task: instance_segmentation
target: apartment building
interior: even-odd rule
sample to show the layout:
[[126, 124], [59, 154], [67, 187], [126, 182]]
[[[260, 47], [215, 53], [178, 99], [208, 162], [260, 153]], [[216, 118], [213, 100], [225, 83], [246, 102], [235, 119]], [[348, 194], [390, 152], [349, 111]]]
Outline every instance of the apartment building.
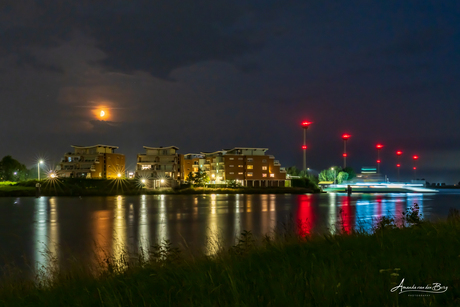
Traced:
[[[193, 173], [198, 171], [200, 167], [200, 160], [201, 158], [202, 162], [205, 157], [203, 154], [190, 153], [188, 154], [179, 154], [179, 173], [180, 183], [184, 183], [189, 173], [191, 172]], [[201, 163], [201, 168], [203, 168], [203, 166]]]
[[146, 150], [145, 154], [137, 154], [136, 176], [145, 180], [147, 186], [155, 188], [160, 187], [174, 187], [180, 178], [179, 165], [179, 156], [177, 152], [179, 148], [175, 146], [163, 147], [149, 147], [146, 146], [142, 147]]
[[229, 180], [235, 180], [244, 186], [255, 187], [285, 187], [286, 172], [279, 162], [273, 155], [266, 155], [267, 148], [258, 148], [236, 147], [231, 149], [226, 149], [214, 152], [202, 152], [204, 158], [198, 160], [198, 164], [207, 172], [212, 183], [224, 183]]
[[115, 153], [117, 146], [102, 145], [89, 146], [84, 146], [70, 145], [74, 148], [74, 152], [69, 152], [65, 153], [59, 164], [55, 168], [60, 177], [79, 178], [112, 179], [124, 177], [125, 169], [125, 157], [123, 154]]

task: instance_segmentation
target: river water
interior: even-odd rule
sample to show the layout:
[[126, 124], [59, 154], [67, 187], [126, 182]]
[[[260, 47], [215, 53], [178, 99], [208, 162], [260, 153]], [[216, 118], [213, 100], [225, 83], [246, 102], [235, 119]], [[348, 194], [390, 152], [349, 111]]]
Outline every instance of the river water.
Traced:
[[255, 236], [262, 236], [276, 229], [291, 227], [302, 233], [333, 231], [337, 225], [346, 232], [355, 227], [370, 228], [375, 220], [382, 216], [400, 217], [402, 212], [415, 203], [420, 207], [420, 212], [425, 219], [433, 220], [446, 217], [450, 207], [460, 209], [460, 190], [443, 190], [436, 194], [355, 194], [349, 197], [344, 194], [270, 195], [154, 195], [74, 198], [70, 197], [12, 198], [0, 198], [0, 267], [9, 262], [21, 266], [27, 263], [32, 270], [38, 266], [47, 265], [52, 257], [58, 262], [71, 254], [86, 262], [101, 259], [108, 253], [120, 258], [124, 251], [136, 252], [140, 249], [146, 249], [164, 239], [170, 240], [174, 246], [212, 254], [220, 246], [227, 247], [235, 243], [235, 238], [244, 230], [250, 230]]

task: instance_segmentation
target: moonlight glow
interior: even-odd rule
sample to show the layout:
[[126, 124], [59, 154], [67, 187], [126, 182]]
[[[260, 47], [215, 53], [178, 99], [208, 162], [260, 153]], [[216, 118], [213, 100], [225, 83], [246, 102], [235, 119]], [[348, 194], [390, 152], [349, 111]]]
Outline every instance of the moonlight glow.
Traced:
[[100, 113], [100, 117], [104, 117], [105, 115], [105, 111], [101, 110]]

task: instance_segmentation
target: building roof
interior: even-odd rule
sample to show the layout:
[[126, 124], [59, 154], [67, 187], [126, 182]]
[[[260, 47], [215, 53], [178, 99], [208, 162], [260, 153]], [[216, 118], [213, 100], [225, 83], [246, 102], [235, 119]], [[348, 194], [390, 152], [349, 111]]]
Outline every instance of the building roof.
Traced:
[[120, 148], [118, 146], [114, 146], [108, 145], [96, 144], [98, 145], [88, 146], [83, 146], [75, 145], [71, 145], [71, 147], [76, 148], [85, 148], [89, 149], [90, 148], [100, 147], [116, 149]]
[[238, 150], [242, 149], [247, 150], [262, 150], [267, 151], [268, 149], [269, 148], [264, 148], [248, 147], [233, 147], [235, 148], [227, 149], [223, 149], [226, 151]]
[[214, 154], [223, 153], [223, 150], [218, 150], [220, 151], [208, 152], [201, 152], [202, 155], [207, 155]]
[[174, 148], [174, 149], [178, 150], [180, 149], [176, 146], [174, 146], [160, 147], [162, 146], [158, 147], [153, 147], [143, 146], [144, 149], [163, 149]]

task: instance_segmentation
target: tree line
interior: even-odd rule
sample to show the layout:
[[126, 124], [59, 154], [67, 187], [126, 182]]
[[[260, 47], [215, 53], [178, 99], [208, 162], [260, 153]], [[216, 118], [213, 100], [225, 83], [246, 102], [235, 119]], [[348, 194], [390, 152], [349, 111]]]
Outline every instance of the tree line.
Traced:
[[21, 181], [29, 179], [31, 171], [23, 164], [16, 160], [10, 155], [7, 155], [0, 160], [0, 181], [15, 181], [13, 182]]

